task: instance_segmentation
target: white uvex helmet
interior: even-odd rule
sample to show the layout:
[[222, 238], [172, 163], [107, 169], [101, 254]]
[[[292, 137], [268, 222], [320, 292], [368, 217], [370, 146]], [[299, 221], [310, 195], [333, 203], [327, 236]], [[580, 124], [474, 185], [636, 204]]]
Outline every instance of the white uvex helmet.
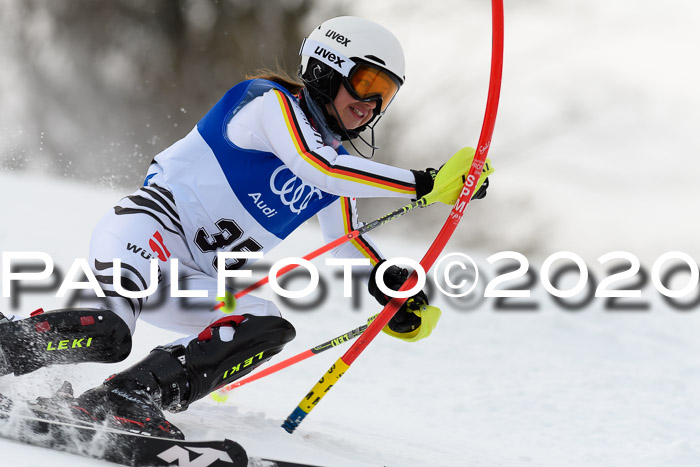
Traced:
[[[398, 40], [389, 30], [378, 24], [360, 17], [344, 16], [327, 20], [315, 29], [303, 42], [300, 52], [301, 57], [300, 75], [313, 99], [322, 106], [334, 99], [341, 83], [344, 83], [349, 92], [359, 100], [378, 100], [374, 117], [384, 112], [405, 79], [405, 62], [402, 48]], [[366, 126], [350, 131], [351, 136], [357, 135]]]

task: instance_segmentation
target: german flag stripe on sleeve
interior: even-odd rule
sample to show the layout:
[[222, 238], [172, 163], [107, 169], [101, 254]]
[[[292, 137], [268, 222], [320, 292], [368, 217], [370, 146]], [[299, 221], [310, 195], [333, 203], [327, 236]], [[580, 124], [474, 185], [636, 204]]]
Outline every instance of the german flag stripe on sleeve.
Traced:
[[304, 160], [328, 176], [336, 178], [364, 184], [400, 193], [409, 194], [415, 194], [415, 185], [379, 175], [366, 172], [356, 169], [340, 166], [334, 166], [318, 154], [310, 150], [303, 136], [294, 111], [288, 97], [278, 90], [274, 90], [280, 104], [288, 130], [293, 141], [297, 152]]
[[[373, 266], [377, 264], [381, 259], [378, 253], [369, 243], [365, 241], [363, 237], [361, 236], [349, 241], [367, 258], [368, 258]], [[349, 198], [343, 197], [341, 200], [341, 204], [345, 235], [356, 229], [352, 224], [352, 207]]]

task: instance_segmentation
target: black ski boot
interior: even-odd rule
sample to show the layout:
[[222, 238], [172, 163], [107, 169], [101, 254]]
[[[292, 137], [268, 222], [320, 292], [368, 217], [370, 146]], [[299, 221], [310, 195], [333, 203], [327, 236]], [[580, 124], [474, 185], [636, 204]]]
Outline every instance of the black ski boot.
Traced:
[[[1, 344], [0, 347], [0, 376], [13, 372], [9, 365], [9, 363], [6, 358]], [[14, 317], [8, 317], [4, 315], [4, 314], [0, 312], [0, 326], [6, 323], [10, 323]]]
[[[172, 345], [156, 348], [141, 362], [109, 378], [100, 386], [90, 390], [75, 400], [74, 407], [96, 421], [107, 423], [144, 434], [180, 439], [184, 438], [182, 432], [165, 418], [163, 411], [179, 412], [187, 409], [191, 403], [202, 398], [217, 389], [247, 374], [279, 352], [296, 335], [293, 326], [283, 318], [271, 316], [233, 315], [219, 320], [208, 327], [186, 346]], [[235, 333], [232, 340], [226, 341], [220, 338], [220, 328], [226, 326], [235, 327]]]
[[0, 314], [0, 325], [6, 323], [13, 321], [14, 317], [12, 316], [9, 317], [5, 316], [1, 311]]
[[89, 424], [94, 424], [95, 420], [91, 417], [86, 415], [84, 411], [76, 410], [74, 406], [76, 400], [74, 396], [74, 392], [70, 382], [65, 381], [56, 393], [49, 397], [39, 397], [35, 400], [27, 403], [28, 408], [34, 412], [36, 416], [44, 419], [60, 421], [79, 422], [85, 422]]
[[122, 372], [111, 376], [101, 385], [86, 392], [74, 401], [73, 408], [95, 422], [105, 422], [111, 426], [142, 434], [178, 439], [184, 439], [183, 433], [175, 426], [170, 424], [163, 413], [163, 409], [169, 407], [178, 396], [180, 388], [186, 386], [182, 365], [170, 352], [156, 348], [144, 360]]

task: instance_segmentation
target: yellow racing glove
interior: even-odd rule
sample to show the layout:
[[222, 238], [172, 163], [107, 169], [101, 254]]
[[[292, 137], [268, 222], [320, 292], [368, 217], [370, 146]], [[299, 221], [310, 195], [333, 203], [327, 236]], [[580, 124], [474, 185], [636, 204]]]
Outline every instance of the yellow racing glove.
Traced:
[[[427, 205], [438, 202], [450, 205], [454, 205], [462, 190], [475, 155], [475, 150], [469, 147], [465, 147], [456, 152], [447, 163], [442, 166], [435, 177], [432, 190], [427, 194], [423, 198], [427, 201]], [[484, 164], [481, 175], [472, 188], [472, 199], [478, 199], [483, 198], [486, 194], [486, 189], [488, 185], [487, 177], [495, 171], [488, 157]]]
[[[406, 300], [402, 306], [394, 315], [387, 325], [383, 328], [383, 332], [393, 337], [409, 342], [414, 342], [429, 336], [436, 325], [441, 315], [440, 308], [428, 305], [428, 298], [424, 291], [420, 291]], [[385, 270], [383, 277], [385, 285], [392, 290], [399, 290], [409, 276], [409, 270], [393, 265]], [[376, 283], [376, 273], [379, 267], [385, 260], [381, 260], [373, 269], [368, 282], [368, 290], [383, 307], [392, 299], [380, 291]]]
[[441, 310], [437, 307], [424, 304], [417, 306], [411, 299], [409, 305], [402, 308], [396, 313], [392, 319], [382, 330], [384, 333], [407, 342], [414, 342], [427, 337], [431, 334], [441, 316]]

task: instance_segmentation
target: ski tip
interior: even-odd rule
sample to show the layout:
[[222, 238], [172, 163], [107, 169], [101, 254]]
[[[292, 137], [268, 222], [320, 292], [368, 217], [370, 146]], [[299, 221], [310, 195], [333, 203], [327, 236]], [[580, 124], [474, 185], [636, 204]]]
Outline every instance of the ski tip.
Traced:
[[252, 467], [264, 466], [265, 467], [324, 467], [316, 464], [309, 464], [293, 462], [279, 460], [275, 459], [259, 458], [249, 458], [249, 466]]
[[246, 451], [241, 445], [236, 442], [229, 439], [224, 439], [223, 444], [226, 451], [232, 462], [233, 466], [248, 466], [248, 456]]

